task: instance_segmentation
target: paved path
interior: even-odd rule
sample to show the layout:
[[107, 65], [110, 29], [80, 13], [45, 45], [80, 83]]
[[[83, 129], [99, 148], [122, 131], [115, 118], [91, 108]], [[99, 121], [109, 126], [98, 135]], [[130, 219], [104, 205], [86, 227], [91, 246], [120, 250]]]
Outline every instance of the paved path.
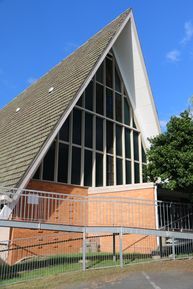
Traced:
[[115, 281], [111, 281], [103, 283], [92, 282], [91, 284], [84, 284], [72, 289], [193, 289], [193, 276], [192, 272], [181, 272], [177, 271], [161, 272], [148, 272], [142, 271], [144, 272], [140, 272], [129, 274], [123, 278], [121, 278]]

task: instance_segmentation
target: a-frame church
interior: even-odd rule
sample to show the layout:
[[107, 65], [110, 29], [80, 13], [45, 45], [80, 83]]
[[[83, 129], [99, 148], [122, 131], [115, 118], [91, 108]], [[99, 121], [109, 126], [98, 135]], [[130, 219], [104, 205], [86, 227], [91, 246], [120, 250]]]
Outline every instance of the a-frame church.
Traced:
[[[131, 10], [127, 10], [95, 35], [73, 53], [24, 91], [0, 111], [0, 186], [7, 187], [14, 187], [20, 190], [26, 188], [36, 190], [85, 195], [91, 194], [103, 196], [121, 196], [156, 200], [156, 192], [154, 184], [146, 182], [144, 171], [146, 164], [145, 152], [148, 147], [148, 138], [158, 135], [160, 131], [158, 118], [139, 41], [133, 15]], [[4, 229], [4, 237], [12, 239], [30, 235], [30, 230]]]

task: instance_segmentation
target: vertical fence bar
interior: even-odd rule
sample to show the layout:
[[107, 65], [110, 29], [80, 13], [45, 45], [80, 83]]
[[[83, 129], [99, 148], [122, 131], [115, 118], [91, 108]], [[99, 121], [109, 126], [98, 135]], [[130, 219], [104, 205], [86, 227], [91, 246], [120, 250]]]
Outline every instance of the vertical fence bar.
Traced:
[[122, 228], [120, 230], [119, 236], [120, 250], [120, 267], [123, 268], [123, 249], [122, 246], [123, 248], [122, 243], [122, 239], [123, 235]]
[[172, 241], [172, 257], [174, 261], [175, 259], [175, 239], [173, 236]]
[[116, 262], [116, 235], [117, 234], [113, 233], [113, 262]]
[[82, 252], [82, 270], [85, 271], [86, 271], [86, 231], [84, 228], [83, 237]]

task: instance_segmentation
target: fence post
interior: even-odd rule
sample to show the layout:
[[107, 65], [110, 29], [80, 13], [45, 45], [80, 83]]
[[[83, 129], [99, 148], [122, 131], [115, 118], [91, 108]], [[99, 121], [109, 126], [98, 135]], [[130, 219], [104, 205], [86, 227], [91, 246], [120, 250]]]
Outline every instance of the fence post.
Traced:
[[120, 247], [120, 267], [123, 268], [123, 257], [122, 242], [122, 235], [123, 237], [122, 227], [121, 227], [119, 235]]
[[160, 258], [164, 257], [163, 256], [163, 248], [162, 241], [162, 237], [159, 237], [159, 241], [160, 253]]
[[174, 261], [175, 259], [175, 239], [176, 238], [172, 237], [172, 257]]
[[116, 262], [116, 237], [115, 239], [116, 234], [114, 232], [113, 235], [113, 262]]
[[85, 227], [83, 233], [83, 237], [82, 252], [82, 270], [85, 271], [86, 271], [86, 231]]

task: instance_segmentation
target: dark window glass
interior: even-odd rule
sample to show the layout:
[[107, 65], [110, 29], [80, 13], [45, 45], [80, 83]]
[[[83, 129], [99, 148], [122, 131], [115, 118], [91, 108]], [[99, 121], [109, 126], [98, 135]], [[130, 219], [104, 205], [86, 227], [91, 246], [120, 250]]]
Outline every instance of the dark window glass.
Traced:
[[85, 156], [84, 165], [84, 185], [87, 186], [92, 186], [92, 152], [87, 150], [85, 150], [85, 154], [84, 158]]
[[141, 145], [142, 151], [142, 162], [145, 163], [146, 163], [147, 159], [146, 161], [146, 155], [145, 151], [143, 147], [143, 145]]
[[103, 151], [103, 119], [96, 117], [96, 150]]
[[116, 173], [117, 185], [121, 185], [123, 184], [123, 180], [122, 165], [122, 159], [117, 158], [116, 161]]
[[104, 64], [103, 62], [97, 71], [96, 76], [96, 80], [101, 83], [103, 83], [103, 74], [104, 70], [103, 66], [104, 68]]
[[133, 127], [136, 128], [137, 128], [134, 118], [133, 116]]
[[133, 134], [134, 150], [134, 160], [139, 160], [139, 149], [138, 138], [138, 134], [139, 133], [135, 132]]
[[78, 101], [76, 105], [81, 106], [82, 108], [83, 102], [83, 96], [82, 94]]
[[122, 156], [122, 127], [118, 125], [116, 125], [116, 154], [120, 156]]
[[60, 130], [59, 135], [59, 139], [65, 141], [67, 141], [68, 143], [69, 139], [69, 117], [68, 117]]
[[121, 81], [118, 73], [116, 67], [115, 70], [115, 89], [116, 91], [121, 92]]
[[126, 158], [131, 158], [131, 149], [130, 134], [130, 130], [126, 128], [125, 129], [125, 154]]
[[51, 146], [46, 155], [43, 162], [43, 179], [45, 180], [54, 181], [54, 175], [55, 159], [55, 141]]
[[85, 113], [85, 146], [91, 148], [94, 146], [92, 144], [93, 140], [93, 116], [91, 114], [87, 113]]
[[106, 59], [106, 84], [107, 86], [112, 88], [113, 86], [113, 69], [112, 60], [111, 60], [107, 58]]
[[107, 171], [107, 178], [106, 183], [107, 181], [107, 186], [114, 185], [114, 170], [113, 157], [108, 155], [107, 156], [107, 163], [106, 167]]
[[85, 91], [85, 108], [89, 110], [93, 110], [93, 81], [91, 81], [87, 87]]
[[124, 123], [128, 125], [130, 125], [130, 108], [128, 104], [128, 102], [126, 98], [124, 98]]
[[106, 141], [107, 149], [107, 153], [113, 154], [113, 136], [114, 138], [113, 131], [113, 123], [109, 121], [107, 121], [106, 124], [106, 137], [107, 137]]
[[103, 155], [98, 153], [96, 153], [96, 184], [97, 188], [99, 186], [103, 186]]
[[73, 112], [73, 143], [75, 144], [79, 144], [80, 146], [81, 142], [81, 130], [82, 118], [82, 114], [81, 110], [74, 109]]
[[33, 177], [33, 179], [40, 179], [40, 166], [39, 166], [36, 172]]
[[147, 182], [147, 166], [146, 165], [142, 165], [142, 173], [143, 179], [143, 183]]
[[81, 159], [81, 149], [76, 147], [72, 147], [72, 164], [71, 179], [71, 183], [74, 184], [80, 185], [80, 175]]
[[127, 160], [126, 161], [126, 184], [131, 184], [131, 162]]
[[104, 113], [104, 90], [102, 85], [96, 83], [96, 112], [99, 114], [103, 115]]
[[122, 96], [120, 94], [116, 93], [115, 96], [115, 102], [116, 116], [116, 120], [120, 122], [122, 122]]
[[68, 173], [68, 145], [60, 143], [59, 144], [59, 151], [58, 168], [58, 182], [60, 182], [67, 183]]
[[106, 116], [110, 118], [113, 118], [113, 93], [110, 89], [106, 89]]
[[135, 183], [139, 183], [140, 182], [139, 169], [139, 163], [136, 163], [135, 161], [134, 165], [134, 169], [135, 179]]
[[127, 94], [125, 86], [124, 85], [123, 92], [126, 97], [127, 95]]

